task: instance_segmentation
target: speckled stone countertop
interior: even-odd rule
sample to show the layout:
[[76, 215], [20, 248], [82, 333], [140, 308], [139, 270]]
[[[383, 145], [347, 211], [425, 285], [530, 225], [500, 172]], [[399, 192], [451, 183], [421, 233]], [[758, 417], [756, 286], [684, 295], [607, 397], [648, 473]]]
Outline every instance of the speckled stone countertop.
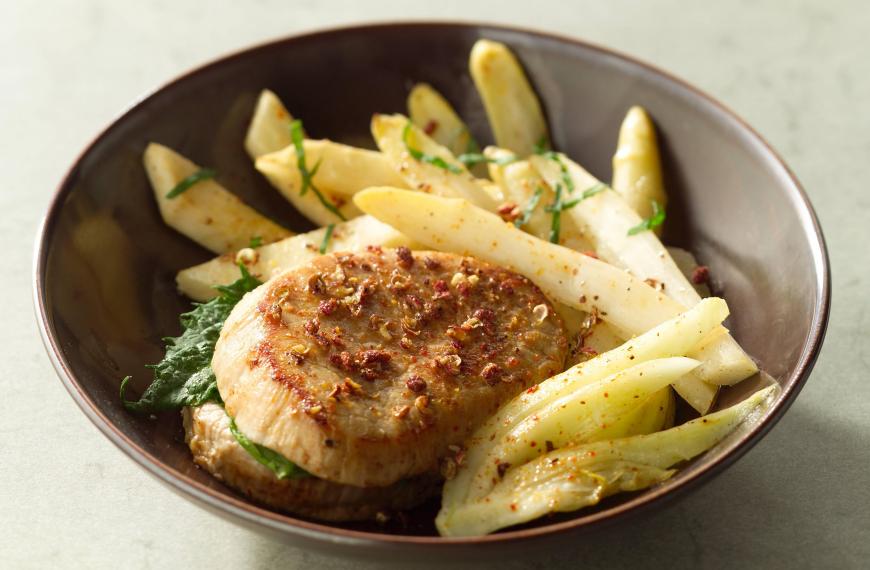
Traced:
[[[4, 304], [0, 337], [0, 520], [0, 568], [31, 568], [365, 568], [370, 563], [326, 557], [282, 544], [226, 522], [177, 497], [138, 468], [90, 425], [57, 380], [38, 337], [31, 302], [31, 258], [34, 233], [54, 188], [81, 148], [116, 114], [141, 94], [190, 67], [249, 44], [305, 30], [358, 21], [419, 18], [482, 20], [531, 26], [604, 44], [670, 70], [723, 101], [752, 124], [779, 150], [806, 187], [825, 229], [833, 265], [834, 303], [826, 345], [810, 380], [790, 412], [757, 447], [720, 477], [661, 513], [612, 528], [561, 552], [499, 561], [498, 568], [755, 568], [865, 568], [870, 558], [870, 305], [867, 243], [870, 239], [870, 5], [859, 1], [629, 2], [520, 2], [513, 0], [477, 2], [301, 1], [213, 2], [159, 1], [62, 0], [36, 3], [0, 2], [0, 213], [5, 272], [0, 291]], [[401, 560], [402, 567], [423, 566], [425, 561]]]

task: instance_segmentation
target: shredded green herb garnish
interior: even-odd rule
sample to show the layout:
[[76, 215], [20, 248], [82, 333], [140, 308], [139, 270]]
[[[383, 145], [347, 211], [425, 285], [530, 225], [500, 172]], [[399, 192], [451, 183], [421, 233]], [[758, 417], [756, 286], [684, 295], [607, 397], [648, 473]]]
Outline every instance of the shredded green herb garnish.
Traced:
[[546, 153], [551, 151], [551, 146], [549, 141], [546, 135], [543, 135], [533, 146], [533, 153], [537, 155], [544, 155]]
[[563, 211], [564, 205], [562, 202], [562, 185], [557, 183], [555, 190], [555, 198], [553, 203], [545, 208], [545, 211], [552, 214], [551, 223], [551, 227], [549, 235], [549, 241], [558, 245], [561, 226], [561, 212]]
[[173, 199], [185, 192], [197, 183], [201, 181], [213, 178], [217, 174], [215, 170], [207, 168], [203, 168], [193, 173], [182, 180], [164, 196], [168, 199]]
[[326, 231], [325, 233], [319, 249], [320, 254], [325, 254], [326, 252], [336, 224], [330, 224], [326, 227]]
[[653, 199], [651, 201], [653, 212], [652, 216], [643, 220], [640, 224], [629, 229], [627, 235], [631, 236], [645, 231], [650, 230], [662, 225], [665, 220], [665, 211], [662, 209], [657, 201]]
[[584, 191], [580, 197], [567, 201], [562, 201], [562, 184], [557, 184], [555, 192], [555, 198], [553, 203], [545, 207], [545, 211], [552, 214], [551, 227], [549, 238], [550, 242], [558, 244], [561, 225], [561, 213], [574, 207], [582, 201], [609, 188], [604, 183], [598, 183]]
[[543, 192], [543, 187], [538, 186], [535, 190], [533, 195], [529, 199], [522, 211], [521, 216], [514, 221], [514, 225], [519, 228], [526, 224], [530, 219], [539, 202]]
[[512, 155], [508, 155], [497, 158], [490, 158], [481, 153], [465, 153], [458, 156], [457, 159], [467, 167], [468, 167], [483, 163], [492, 163], [501, 166], [509, 164], [518, 160], [516, 156]]
[[235, 423], [234, 419], [230, 416], [229, 427], [232, 434], [241, 447], [245, 449], [256, 461], [271, 470], [279, 480], [310, 477], [311, 475], [279, 453], [266, 447], [253, 442], [244, 434], [240, 431]]
[[410, 141], [412, 125], [409, 121], [403, 128], [402, 139], [407, 151], [411, 157], [420, 162], [427, 163], [455, 174], [461, 174], [464, 170], [457, 166], [450, 164], [443, 159], [439, 157], [425, 153], [413, 147]]
[[257, 248], [261, 246], [263, 242], [263, 240], [261, 236], [253, 236], [250, 240], [248, 247], [254, 249], [252, 248]]
[[[562, 183], [564, 184], [570, 195], [575, 191], [575, 184], [568, 171], [567, 167], [557, 152], [549, 149], [549, 144], [541, 145], [540, 141], [534, 145], [534, 153], [545, 158], [555, 161], [558, 165], [560, 169]], [[542, 140], [546, 143], [545, 139]]]
[[230, 285], [217, 287], [219, 296], [205, 303], [195, 305], [192, 311], [182, 314], [180, 318], [183, 329], [181, 336], [165, 338], [166, 350], [164, 358], [157, 364], [147, 366], [153, 370], [153, 380], [138, 401], [126, 400], [125, 396], [130, 377], [123, 378], [120, 388], [121, 401], [128, 410], [139, 412], [153, 412], [178, 409], [184, 406], [198, 406], [209, 401], [221, 402], [211, 363], [215, 345], [224, 322], [233, 308], [245, 294], [260, 285], [260, 281], [251, 275], [244, 266], [240, 266], [242, 277]]
[[562, 206], [562, 211], [572, 208], [581, 202], [609, 188], [608, 186], [599, 182], [599, 183], [583, 191], [580, 197], [565, 202]]
[[300, 196], [304, 196], [309, 189], [313, 192], [324, 207], [338, 217], [341, 221], [346, 221], [345, 217], [339, 210], [337, 206], [328, 200], [318, 188], [314, 185], [313, 178], [321, 165], [322, 159], [317, 162], [310, 171], [307, 166], [303, 141], [304, 139], [304, 132], [301, 120], [292, 120], [290, 125], [291, 137], [297, 159], [297, 167], [300, 173], [302, 180], [302, 187], [300, 191]]
[[469, 130], [466, 127], [463, 131], [468, 135], [468, 142], [466, 146], [465, 153], [468, 154], [476, 154], [480, 153], [480, 146], [474, 138]]

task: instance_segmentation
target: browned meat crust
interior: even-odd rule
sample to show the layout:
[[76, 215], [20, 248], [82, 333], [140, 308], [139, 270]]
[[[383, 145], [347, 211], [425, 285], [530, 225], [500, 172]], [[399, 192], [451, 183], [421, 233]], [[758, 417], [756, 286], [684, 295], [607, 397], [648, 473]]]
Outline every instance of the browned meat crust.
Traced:
[[227, 409], [247, 436], [281, 453], [311, 473], [334, 482], [360, 486], [386, 486], [408, 477], [431, 471], [505, 401], [562, 369], [567, 347], [563, 323], [539, 289], [523, 276], [473, 259], [450, 254], [374, 248], [367, 253], [338, 253], [319, 257], [308, 264], [275, 277], [240, 303], [230, 316], [218, 342], [213, 364]]

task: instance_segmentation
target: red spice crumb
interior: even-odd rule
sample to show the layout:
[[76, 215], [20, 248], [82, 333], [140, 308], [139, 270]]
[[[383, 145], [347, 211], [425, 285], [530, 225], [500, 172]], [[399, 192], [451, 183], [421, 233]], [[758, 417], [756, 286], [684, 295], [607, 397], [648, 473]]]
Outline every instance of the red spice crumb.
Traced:
[[406, 383], [408, 389], [415, 393], [419, 393], [425, 390], [427, 386], [427, 384], [423, 378], [417, 375], [411, 374]]
[[538, 446], [537, 445], [536, 441], [532, 441], [531, 443], [530, 441], [530, 447], [534, 448], [534, 447]]
[[539, 388], [538, 385], [536, 385], [531, 387], [525, 392], [528, 394], [532, 394], [536, 392]]
[[423, 132], [427, 135], [432, 135], [438, 127], [438, 123], [435, 119], [428, 121], [424, 127]]
[[399, 266], [405, 269], [409, 269], [414, 264], [414, 259], [410, 249], [405, 246], [401, 246], [396, 249], [397, 262]]
[[338, 302], [335, 298], [331, 298], [320, 302], [318, 306], [320, 313], [327, 316], [333, 313], [338, 307]]
[[698, 285], [706, 283], [709, 281], [709, 269], [706, 265], [702, 265], [696, 267], [693, 271], [691, 276], [691, 280], [694, 284]]
[[487, 380], [492, 380], [498, 378], [502, 372], [501, 367], [494, 363], [489, 363], [485, 365], [481, 372], [482, 377]]
[[423, 262], [426, 268], [430, 270], [435, 270], [441, 268], [441, 263], [436, 259], [428, 256], [423, 258]]
[[512, 511], [516, 511], [517, 509], [517, 505], [514, 503], [513, 502], [510, 506], [510, 508]]
[[383, 253], [383, 248], [379, 245], [367, 245], [366, 247], [366, 251], [370, 253], [381, 254]]
[[445, 299], [451, 297], [449, 286], [446, 281], [442, 279], [439, 279], [434, 282], [433, 287], [435, 291], [434, 299]]
[[416, 310], [419, 310], [423, 308], [423, 301], [417, 296], [413, 294], [409, 294], [405, 296], [405, 300], [409, 306]]
[[468, 297], [470, 293], [472, 288], [470, 284], [466, 281], [461, 281], [463, 282], [458, 283], [456, 287], [458, 291], [462, 297]]
[[582, 251], [583, 255], [596, 259], [599, 259], [595, 251], [589, 250], [583, 252]]
[[385, 364], [391, 361], [391, 354], [384, 350], [377, 350], [372, 349], [361, 351], [358, 356], [360, 363], [364, 366], [368, 366], [374, 364]]
[[510, 468], [511, 464], [507, 462], [499, 462], [497, 465], [497, 470], [499, 478], [503, 478], [506, 471]]
[[504, 221], [512, 222], [519, 218], [522, 213], [519, 207], [513, 202], [506, 202], [498, 206], [497, 212]]
[[593, 357], [598, 355], [598, 352], [593, 348], [588, 346], [584, 346], [580, 348], [580, 353], [584, 355], [593, 356]]
[[347, 351], [343, 351], [340, 353], [335, 353], [330, 356], [330, 362], [334, 365], [343, 369], [348, 370], [352, 368], [352, 360], [350, 355]]

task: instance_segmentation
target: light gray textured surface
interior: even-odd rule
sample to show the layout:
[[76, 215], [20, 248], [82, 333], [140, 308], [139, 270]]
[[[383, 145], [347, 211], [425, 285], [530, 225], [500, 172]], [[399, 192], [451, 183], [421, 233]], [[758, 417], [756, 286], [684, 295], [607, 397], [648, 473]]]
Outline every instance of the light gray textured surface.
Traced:
[[133, 3], [86, 0], [35, 3], [9, 0], [0, 3], [0, 183], [0, 226], [6, 271], [0, 290], [4, 305], [0, 330], [0, 521], [0, 566], [11, 568], [303, 567], [344, 569], [369, 566], [305, 552], [231, 525], [183, 501], [150, 478], [102, 437], [67, 396], [44, 354], [34, 323], [30, 297], [31, 244], [37, 223], [59, 179], [84, 144], [129, 102], [187, 68], [248, 44], [304, 30], [363, 20], [410, 18], [455, 18], [520, 24], [568, 34], [613, 47], [672, 71], [722, 100], [755, 126], [786, 158], [808, 190], [826, 231], [833, 264], [834, 307], [825, 348], [809, 383], [787, 416], [762, 443], [722, 476], [667, 511], [577, 542], [575, 548], [531, 560], [499, 561], [498, 568], [692, 567], [866, 567], [870, 560], [870, 310], [867, 243], [870, 238], [870, 40], [870, 10], [864, 2], [632, 2], [425, 2], [279, 1], [202, 3], [150, 0]]

